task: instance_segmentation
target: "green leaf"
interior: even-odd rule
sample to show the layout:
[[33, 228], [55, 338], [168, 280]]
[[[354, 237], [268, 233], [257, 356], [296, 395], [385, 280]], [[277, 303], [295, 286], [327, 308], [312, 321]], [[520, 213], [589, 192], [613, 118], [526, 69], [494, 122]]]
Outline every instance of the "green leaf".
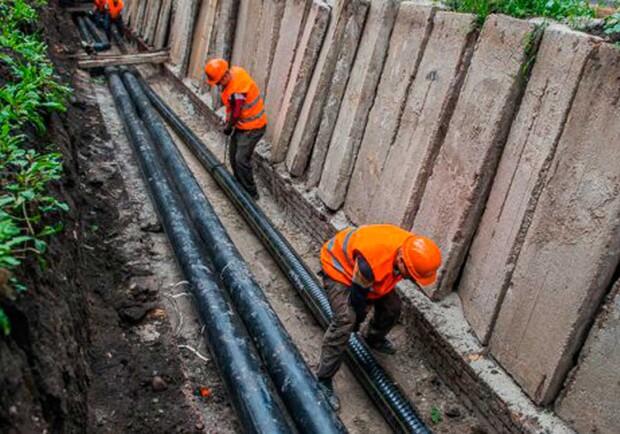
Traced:
[[2, 308], [0, 308], [0, 330], [5, 334], [3, 335], [8, 336], [11, 332], [11, 325], [9, 319]]
[[440, 409], [436, 407], [432, 407], [431, 412], [431, 421], [433, 424], [437, 424], [442, 421], [442, 417]]

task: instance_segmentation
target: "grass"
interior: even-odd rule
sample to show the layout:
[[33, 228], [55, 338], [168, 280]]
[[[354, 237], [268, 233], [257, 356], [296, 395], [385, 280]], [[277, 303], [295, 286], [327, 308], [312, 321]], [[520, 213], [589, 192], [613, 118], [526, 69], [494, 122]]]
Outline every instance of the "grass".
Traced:
[[[52, 145], [35, 147], [33, 143], [43, 141], [46, 130], [46, 117], [51, 111], [65, 111], [65, 101], [70, 92], [69, 88], [60, 84], [47, 55], [47, 48], [37, 33], [32, 31], [38, 18], [37, 9], [46, 2], [35, 0], [28, 3], [24, 0], [0, 0], [0, 70], [4, 84], [0, 88], [0, 301], [8, 299], [14, 300], [26, 289], [14, 276], [14, 272], [28, 256], [35, 256], [41, 266], [45, 266], [46, 239], [62, 230], [61, 214], [68, 210], [68, 206], [51, 195], [53, 184], [60, 180], [62, 175], [61, 155], [57, 153]], [[0, 306], [0, 332], [6, 334], [11, 333], [11, 324], [4, 310]]]
[[445, 0], [443, 3], [449, 8], [456, 11], [476, 14], [482, 22], [489, 15], [495, 13], [499, 13], [519, 18], [540, 17], [551, 18], [560, 21], [568, 20], [571, 21], [575, 19], [584, 17], [593, 18], [595, 15], [595, 11], [588, 0]]

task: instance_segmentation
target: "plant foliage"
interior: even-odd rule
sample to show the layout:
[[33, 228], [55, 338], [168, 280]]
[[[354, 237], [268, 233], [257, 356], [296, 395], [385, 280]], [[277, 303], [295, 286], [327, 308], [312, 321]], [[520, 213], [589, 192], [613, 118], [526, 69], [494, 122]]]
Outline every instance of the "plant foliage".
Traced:
[[[12, 271], [29, 255], [35, 255], [41, 264], [45, 264], [43, 256], [47, 248], [46, 238], [62, 230], [60, 213], [68, 210], [68, 206], [51, 195], [52, 183], [60, 180], [62, 173], [62, 157], [49, 146], [43, 151], [34, 147], [32, 134], [27, 134], [34, 129], [40, 138], [46, 131], [45, 116], [52, 111], [64, 111], [69, 88], [59, 83], [47, 54], [47, 48], [37, 33], [32, 31], [38, 18], [37, 9], [46, 3], [41, 0], [0, 0], [0, 296], [13, 298], [25, 289], [12, 275]], [[7, 334], [11, 331], [9, 319], [0, 307], [0, 332]]]
[[490, 14], [499, 13], [519, 18], [538, 17], [552, 18], [560, 21], [565, 20], [571, 21], [577, 18], [586, 17], [594, 17], [595, 13], [588, 0], [447, 0], [443, 2], [451, 9], [460, 12], [475, 13], [482, 21]]

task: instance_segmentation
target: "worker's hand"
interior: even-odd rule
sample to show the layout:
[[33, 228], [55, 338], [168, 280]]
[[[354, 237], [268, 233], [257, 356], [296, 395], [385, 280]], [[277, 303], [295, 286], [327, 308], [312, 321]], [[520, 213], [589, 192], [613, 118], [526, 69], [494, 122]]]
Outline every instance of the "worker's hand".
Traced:
[[367, 313], [368, 302], [367, 301], [367, 297], [368, 290], [365, 290], [355, 285], [350, 286], [349, 302], [355, 311], [356, 319], [354, 330], [356, 332], [358, 331], [361, 324], [365, 320]]
[[223, 133], [227, 136], [228, 136], [232, 135], [234, 131], [234, 127], [229, 125], [226, 125], [223, 131]]

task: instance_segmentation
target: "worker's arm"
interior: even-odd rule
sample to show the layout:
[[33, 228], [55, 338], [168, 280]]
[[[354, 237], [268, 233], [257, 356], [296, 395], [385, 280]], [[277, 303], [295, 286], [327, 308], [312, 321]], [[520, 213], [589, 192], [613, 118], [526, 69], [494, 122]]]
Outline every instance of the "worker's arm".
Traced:
[[367, 296], [371, 289], [374, 282], [374, 275], [369, 264], [363, 256], [359, 253], [355, 255], [355, 265], [350, 288], [350, 302], [356, 313], [356, 320], [355, 331], [359, 330], [359, 325], [363, 322], [366, 316], [367, 302]]
[[242, 108], [245, 103], [246, 99], [245, 94], [237, 94], [239, 93], [231, 95], [229, 102], [230, 102], [230, 112], [225, 130], [225, 135], [230, 135], [234, 127], [241, 116]]

